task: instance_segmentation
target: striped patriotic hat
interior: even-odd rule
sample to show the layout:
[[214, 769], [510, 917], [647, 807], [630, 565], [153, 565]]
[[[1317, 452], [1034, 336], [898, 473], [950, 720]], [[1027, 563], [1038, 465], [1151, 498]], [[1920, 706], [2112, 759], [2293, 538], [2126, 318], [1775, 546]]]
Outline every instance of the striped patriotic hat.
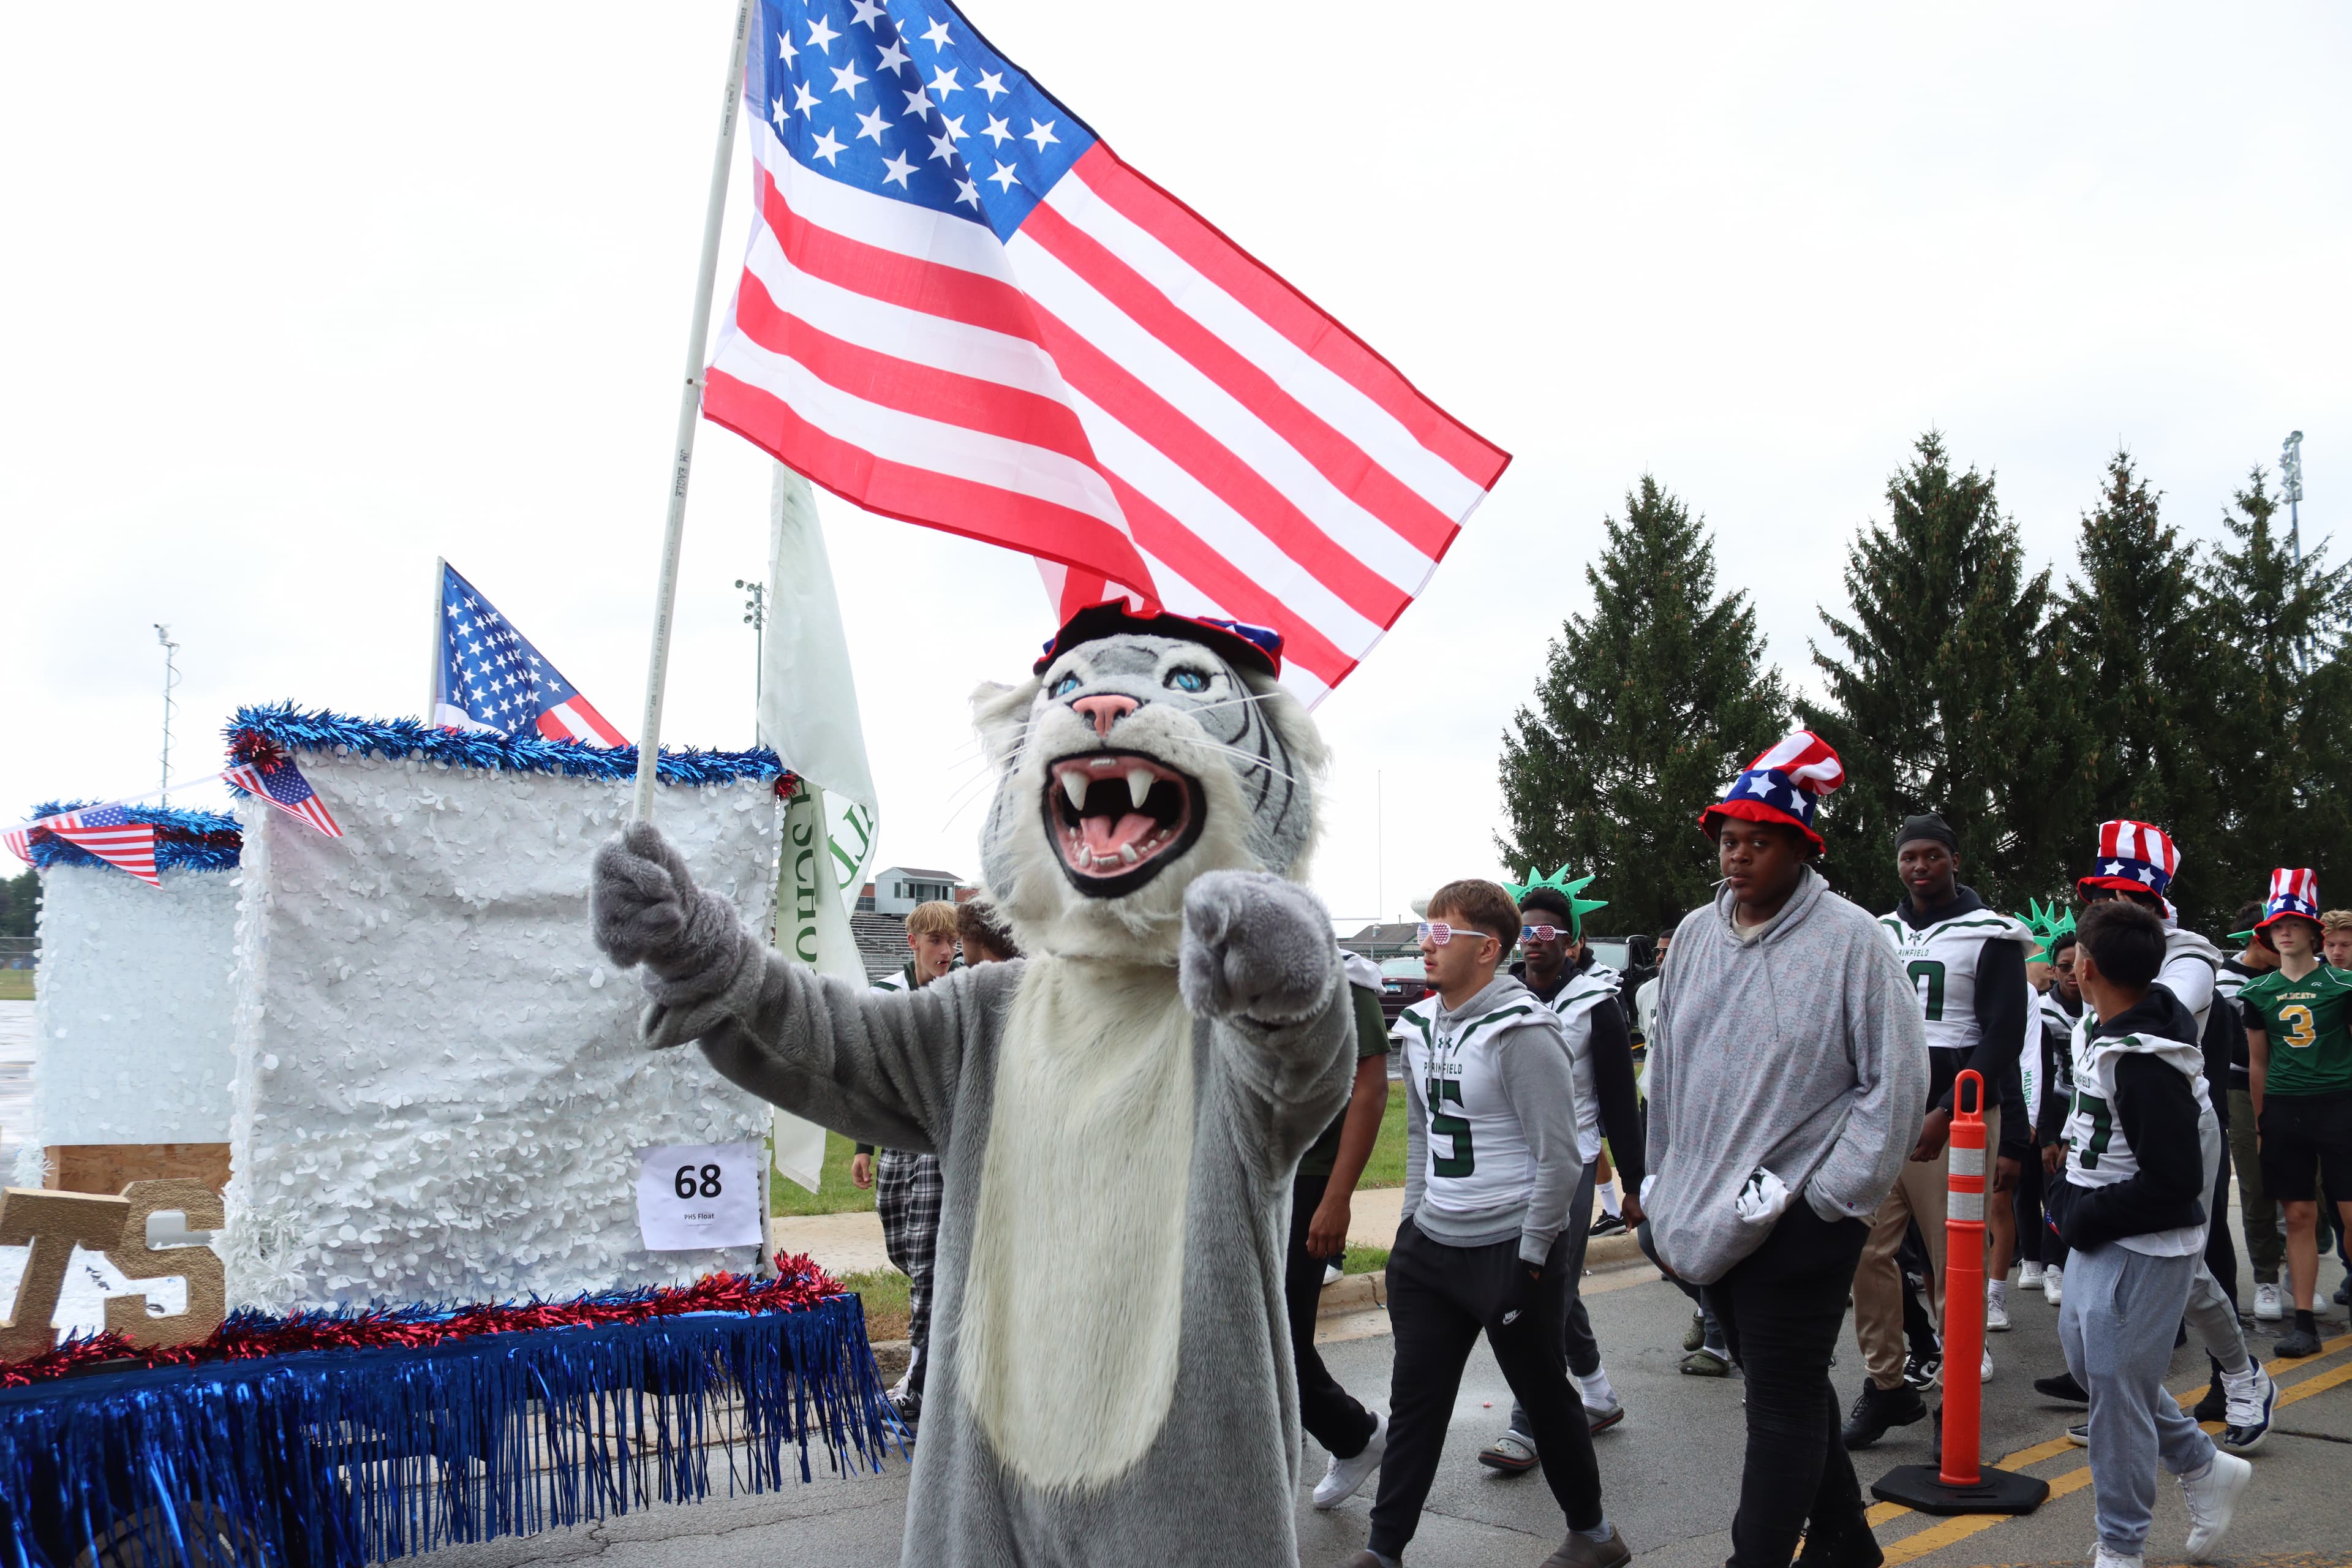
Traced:
[[1237, 667], [1253, 668], [1279, 679], [1285, 641], [1277, 630], [1237, 621], [1160, 611], [1144, 612], [1130, 609], [1123, 597], [1094, 605], [1077, 611], [1056, 631], [1033, 666], [1033, 673], [1043, 674], [1062, 652], [1079, 644], [1121, 635], [1158, 636], [1194, 642], [1209, 647]]
[[1812, 824], [1821, 798], [1843, 783], [1843, 763], [1829, 744], [1809, 731], [1799, 730], [1759, 754], [1727, 789], [1721, 800], [1703, 812], [1698, 823], [1711, 837], [1718, 832], [1717, 819], [1726, 816], [1753, 821], [1783, 823], [1799, 827], [1818, 852], [1827, 848]]
[[2258, 931], [2284, 918], [2297, 917], [2318, 922], [2321, 918], [2315, 872], [2309, 868], [2276, 868], [2273, 873], [2263, 917], [2253, 928]]
[[2122, 892], [2149, 894], [2161, 900], [2179, 869], [2179, 853], [2168, 834], [2151, 824], [2118, 818], [2100, 824], [2098, 831], [2098, 858], [2091, 872], [2078, 879], [2078, 889], [2096, 887]]

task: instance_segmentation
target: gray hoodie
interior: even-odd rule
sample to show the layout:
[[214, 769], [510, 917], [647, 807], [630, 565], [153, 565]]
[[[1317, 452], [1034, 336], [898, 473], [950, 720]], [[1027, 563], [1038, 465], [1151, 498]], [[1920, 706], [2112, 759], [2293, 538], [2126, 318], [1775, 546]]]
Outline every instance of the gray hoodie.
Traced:
[[1771, 1225], [1742, 1221], [1733, 1205], [1743, 1184], [1761, 1166], [1826, 1219], [1867, 1218], [1876, 1211], [1916, 1142], [1923, 1120], [1930, 1069], [1917, 995], [1872, 914], [1841, 897], [1809, 868], [1785, 908], [1758, 933], [1743, 941], [1732, 924], [1733, 896], [1727, 888], [1679, 925], [1665, 964], [1649, 1063], [1649, 1165], [1655, 1181], [1643, 1201], [1660, 1254], [1682, 1279], [1702, 1285], [1717, 1279], [1763, 1243]]

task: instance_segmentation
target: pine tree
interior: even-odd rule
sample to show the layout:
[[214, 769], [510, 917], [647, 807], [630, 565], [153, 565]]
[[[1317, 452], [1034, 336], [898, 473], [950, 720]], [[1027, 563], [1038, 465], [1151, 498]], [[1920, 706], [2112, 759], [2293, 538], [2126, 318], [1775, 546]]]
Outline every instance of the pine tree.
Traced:
[[2322, 546], [2307, 552], [2299, 567], [2273, 518], [2281, 504], [2267, 492], [2263, 470], [2257, 466], [2222, 519], [2230, 538], [2216, 552], [2207, 574], [2201, 626], [2213, 649], [2210, 755], [2221, 807], [2209, 869], [2183, 863], [2184, 918], [2215, 931], [2243, 900], [2262, 896], [2271, 868], [2285, 864], [2321, 870], [2352, 863], [2352, 654], [2347, 654], [2346, 631], [2352, 623], [2352, 567], [2329, 566]]
[[2200, 622], [2200, 580], [2196, 551], [2160, 520], [2160, 499], [2135, 471], [2128, 453], [2119, 449], [2110, 460], [2100, 504], [2083, 515], [2078, 549], [2079, 577], [2064, 596], [2054, 717], [2063, 717], [2082, 750], [2079, 765], [2063, 770], [2051, 804], [2069, 811], [2065, 832], [2070, 869], [2088, 861], [2095, 823], [2122, 816], [2156, 823], [2172, 834], [2188, 867], [2210, 863], [2217, 848], [2219, 815], [2210, 756], [2210, 714], [2208, 634]]
[[1888, 481], [1889, 521], [1867, 525], [1849, 548], [1844, 576], [1849, 613], [1822, 617], [1841, 656], [1812, 649], [1827, 700], [1797, 704], [1807, 723], [1841, 753], [1847, 777], [1824, 814], [1832, 884], [1873, 910], [1889, 909], [1900, 894], [1893, 868], [1894, 835], [1906, 815], [1934, 810], [1951, 826], [1959, 843], [1963, 879], [1997, 907], [2013, 907], [2063, 880], [2063, 813], [2049, 809], [2053, 776], [2064, 777], [2071, 731], [2042, 701], [2053, 647], [2048, 572], [2027, 577], [2016, 524], [2000, 514], [1991, 476], [1953, 471], [1939, 433], [1929, 431], [1916, 441], [1913, 460]]
[[1718, 595], [1712, 539], [1701, 521], [1647, 475], [1626, 498], [1625, 519], [1606, 518], [1607, 550], [1584, 574], [1594, 598], [1590, 614], [1570, 616], [1554, 642], [1532, 706], [1520, 709], [1505, 738], [1500, 774], [1510, 834], [1496, 844], [1513, 871], [1569, 866], [1599, 873], [1592, 892], [1610, 900], [1609, 929], [1654, 932], [1706, 899], [1716, 876], [1713, 856], [1696, 827], [1696, 816], [1742, 763], [1781, 734], [1789, 704], [1778, 673], [1767, 666], [1753, 608], [1743, 592]]

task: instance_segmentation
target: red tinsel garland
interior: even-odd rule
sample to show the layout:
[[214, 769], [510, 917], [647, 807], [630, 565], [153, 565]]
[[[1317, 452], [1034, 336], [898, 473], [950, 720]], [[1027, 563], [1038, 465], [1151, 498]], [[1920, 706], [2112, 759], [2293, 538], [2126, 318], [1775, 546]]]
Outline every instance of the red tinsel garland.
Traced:
[[85, 1371], [184, 1366], [328, 1349], [423, 1348], [478, 1336], [563, 1327], [638, 1323], [659, 1318], [709, 1311], [751, 1314], [801, 1310], [841, 1293], [839, 1286], [804, 1255], [779, 1257], [777, 1279], [766, 1279], [719, 1272], [687, 1286], [517, 1304], [479, 1304], [455, 1310], [416, 1307], [305, 1313], [281, 1319], [247, 1311], [231, 1314], [207, 1340], [192, 1345], [142, 1350], [113, 1332], [68, 1342], [47, 1353], [0, 1366], [0, 1388], [22, 1387]]

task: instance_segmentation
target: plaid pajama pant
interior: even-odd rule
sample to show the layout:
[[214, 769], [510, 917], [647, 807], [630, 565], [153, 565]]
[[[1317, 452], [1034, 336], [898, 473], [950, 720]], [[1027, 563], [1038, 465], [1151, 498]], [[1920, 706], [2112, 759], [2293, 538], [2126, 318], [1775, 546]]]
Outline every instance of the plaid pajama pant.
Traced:
[[905, 1386], [919, 1401], [925, 1379], [937, 1235], [942, 1203], [942, 1179], [938, 1156], [886, 1150], [877, 1152], [876, 1202], [889, 1261], [909, 1278], [909, 1363]]

